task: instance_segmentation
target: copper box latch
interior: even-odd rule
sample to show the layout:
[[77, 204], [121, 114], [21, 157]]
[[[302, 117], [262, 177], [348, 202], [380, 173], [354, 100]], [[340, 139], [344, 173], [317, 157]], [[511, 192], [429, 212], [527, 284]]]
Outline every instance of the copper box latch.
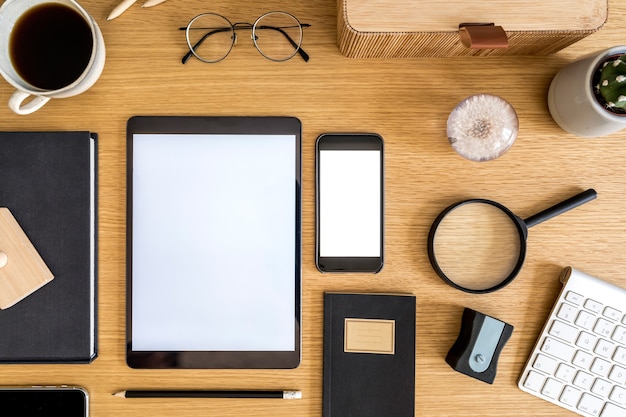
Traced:
[[493, 23], [463, 23], [459, 25], [459, 33], [461, 41], [465, 47], [476, 49], [502, 49], [508, 47], [508, 38], [506, 33], [501, 26], [497, 26]]

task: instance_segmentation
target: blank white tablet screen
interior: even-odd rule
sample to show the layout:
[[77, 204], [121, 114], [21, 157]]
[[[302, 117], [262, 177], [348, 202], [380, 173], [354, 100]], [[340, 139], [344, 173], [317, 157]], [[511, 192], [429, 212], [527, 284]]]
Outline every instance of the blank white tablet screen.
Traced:
[[133, 138], [132, 277], [132, 346], [135, 351], [290, 351], [295, 349], [296, 189], [296, 141], [294, 135], [249, 135], [135, 134]]

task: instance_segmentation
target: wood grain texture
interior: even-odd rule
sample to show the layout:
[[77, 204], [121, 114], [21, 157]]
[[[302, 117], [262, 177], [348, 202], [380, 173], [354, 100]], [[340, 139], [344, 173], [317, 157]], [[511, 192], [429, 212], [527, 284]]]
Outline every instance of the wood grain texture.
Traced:
[[[514, 1], [478, 2], [467, 0], [455, 1], [444, 7], [437, 1], [411, 0], [391, 2], [384, 0], [337, 0], [338, 12], [337, 16], [338, 44], [341, 53], [352, 58], [391, 58], [519, 55], [544, 55], [556, 52], [595, 32], [604, 25], [608, 15], [607, 0], [587, 0], [579, 2], [575, 7], [560, 1], [530, 1], [523, 4]], [[477, 24], [494, 24], [503, 28], [508, 38], [508, 48], [468, 48], [460, 41], [459, 24]]]
[[550, 31], [595, 30], [604, 23], [607, 13], [607, 0], [580, 0], [574, 8], [570, 3], [559, 0], [528, 0], [522, 4], [514, 0], [500, 0], [496, 3], [492, 2], [478, 2], [471, 0], [454, 0], [445, 7], [438, 0], [407, 0], [392, 2], [385, 0], [341, 0], [350, 18], [350, 22], [354, 27], [364, 31], [393, 32], [408, 31], [428, 31], [439, 32], [457, 29], [460, 22], [494, 22], [515, 31]]
[[[416, 416], [564, 416], [570, 413], [518, 390], [517, 379], [560, 288], [557, 275], [566, 264], [625, 287], [626, 183], [626, 131], [598, 139], [581, 139], [565, 133], [551, 120], [545, 99], [550, 80], [561, 67], [582, 54], [624, 43], [623, 18], [626, 12], [626, 0], [610, 0], [608, 22], [601, 30], [554, 55], [535, 57], [480, 57], [445, 59], [348, 59], [336, 47], [336, 0], [246, 2], [171, 0], [151, 9], [133, 7], [112, 22], [105, 19], [117, 1], [82, 0], [102, 28], [107, 48], [107, 62], [101, 78], [88, 92], [74, 98], [53, 100], [35, 114], [19, 117], [0, 104], [1, 130], [91, 130], [99, 133], [99, 356], [92, 365], [0, 365], [1, 384], [76, 384], [86, 386], [92, 397], [92, 417], [143, 415], [154, 417], [203, 416], [321, 416], [322, 374], [322, 308], [324, 291], [412, 292], [417, 296], [416, 381]], [[298, 117], [303, 122], [303, 355], [301, 367], [293, 370], [187, 370], [165, 371], [133, 370], [125, 365], [125, 299], [126, 121], [133, 115], [265, 115]], [[386, 154], [386, 265], [379, 275], [321, 275], [314, 264], [314, 142], [324, 132], [376, 132], [384, 138]], [[523, 218], [592, 186], [598, 191], [598, 199], [530, 230], [527, 261], [520, 275], [509, 287], [491, 295], [467, 295], [445, 285], [429, 266], [426, 250], [427, 231], [438, 212], [453, 202], [474, 196], [501, 202]], [[251, 21], [268, 10], [286, 10], [312, 26], [305, 29], [303, 47], [312, 57], [307, 64], [297, 58], [278, 64], [262, 58], [244, 33], [227, 59], [215, 65], [192, 60], [183, 66], [179, 60], [187, 51], [183, 32], [177, 29], [199, 13], [213, 10], [235, 21]], [[511, 103], [518, 113], [521, 128], [515, 145], [499, 159], [483, 163], [470, 162], [457, 155], [447, 142], [445, 125], [449, 112], [465, 97], [479, 93], [497, 94]], [[452, 370], [443, 359], [457, 336], [465, 305], [516, 326], [511, 339], [504, 348], [494, 385], [484, 384]], [[209, 399], [122, 399], [110, 395], [122, 389], [302, 389], [303, 399], [296, 401]], [[7, 101], [13, 88], [0, 81], [0, 101]]]
[[5, 309], [10, 307], [52, 280], [54, 276], [8, 208], [0, 206], [0, 308]]

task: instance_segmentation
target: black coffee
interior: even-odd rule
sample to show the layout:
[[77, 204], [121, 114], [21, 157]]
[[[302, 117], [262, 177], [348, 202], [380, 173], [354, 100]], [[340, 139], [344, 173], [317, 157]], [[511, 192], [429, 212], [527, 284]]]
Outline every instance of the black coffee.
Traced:
[[93, 40], [90, 27], [82, 15], [65, 5], [54, 3], [44, 3], [25, 12], [16, 23], [11, 33], [9, 43], [9, 53], [15, 69], [26, 82], [40, 89], [53, 90], [64, 87], [72, 83], [83, 73], [87, 66], [91, 56], [93, 45]]

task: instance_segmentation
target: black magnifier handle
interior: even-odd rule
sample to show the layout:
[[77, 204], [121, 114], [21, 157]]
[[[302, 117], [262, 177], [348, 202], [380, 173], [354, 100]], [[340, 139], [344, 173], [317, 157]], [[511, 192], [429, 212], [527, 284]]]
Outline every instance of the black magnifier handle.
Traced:
[[589, 189], [551, 207], [524, 220], [524, 222], [528, 228], [543, 222], [579, 206], [596, 198], [598, 193], [593, 189]]

